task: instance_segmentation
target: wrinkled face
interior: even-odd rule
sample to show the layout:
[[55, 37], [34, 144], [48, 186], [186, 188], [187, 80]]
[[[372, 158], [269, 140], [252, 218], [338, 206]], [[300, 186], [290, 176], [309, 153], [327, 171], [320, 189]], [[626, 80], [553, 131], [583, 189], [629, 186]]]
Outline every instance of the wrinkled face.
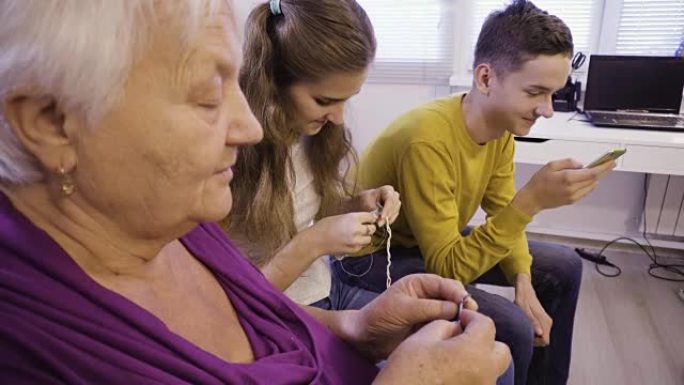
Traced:
[[170, 20], [151, 32], [149, 47], [131, 70], [121, 101], [94, 126], [80, 130], [75, 147], [77, 165], [74, 172], [78, 194], [92, 206], [123, 225], [141, 231], [158, 232], [173, 227], [193, 225], [198, 222], [219, 220], [228, 214], [232, 203], [230, 184], [239, 146], [256, 142], [262, 138], [261, 128], [251, 112], [238, 84], [238, 71], [241, 61], [240, 47], [232, 17], [225, 6], [219, 14], [207, 17], [196, 35], [183, 46], [178, 20]]
[[551, 56], [543, 54], [526, 62], [518, 71], [506, 73], [503, 77], [494, 73], [490, 85], [490, 93], [487, 104], [489, 120], [488, 125], [510, 131], [514, 135], [522, 136], [527, 135], [537, 118], [541, 116], [549, 118], [553, 115], [552, 94], [564, 87], [570, 71], [570, 57], [561, 54]]
[[303, 135], [312, 136], [318, 134], [324, 125], [329, 122], [339, 125], [344, 122], [344, 111], [346, 103], [350, 98], [360, 92], [361, 88], [367, 77], [367, 70], [357, 73], [340, 73], [331, 75], [318, 82], [298, 82], [291, 85], [288, 89], [288, 95], [292, 111], [293, 127]]

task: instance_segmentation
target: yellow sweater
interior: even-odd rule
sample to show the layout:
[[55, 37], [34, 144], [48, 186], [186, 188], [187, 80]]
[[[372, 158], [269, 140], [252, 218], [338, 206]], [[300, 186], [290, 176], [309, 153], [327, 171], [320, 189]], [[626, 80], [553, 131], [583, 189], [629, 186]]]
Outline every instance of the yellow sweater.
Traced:
[[[393, 244], [406, 247], [418, 246], [425, 259], [427, 271], [469, 283], [499, 263], [510, 282], [517, 273], [530, 273], [531, 259], [524, 230], [532, 218], [509, 205], [515, 193], [514, 178], [514, 139], [508, 131], [502, 138], [480, 145], [474, 142], [466, 130], [461, 105], [463, 94], [430, 102], [406, 113], [393, 122], [362, 154], [358, 174], [360, 185], [369, 188], [389, 184], [401, 193], [402, 211], [393, 226]], [[487, 221], [463, 238], [461, 233], [480, 205], [487, 214]]]

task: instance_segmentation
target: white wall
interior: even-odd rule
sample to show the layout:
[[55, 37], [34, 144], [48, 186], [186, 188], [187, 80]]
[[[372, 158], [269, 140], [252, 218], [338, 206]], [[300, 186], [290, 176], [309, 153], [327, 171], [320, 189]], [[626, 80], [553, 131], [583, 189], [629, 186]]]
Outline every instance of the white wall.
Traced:
[[233, 0], [233, 8], [235, 12], [238, 24], [240, 31], [243, 31], [244, 23], [250, 11], [257, 5], [265, 2], [265, 0]]
[[352, 98], [347, 105], [346, 116], [345, 120], [351, 131], [355, 148], [360, 152], [373, 140], [376, 135], [386, 127], [403, 112], [437, 97], [449, 95], [449, 88], [423, 85], [377, 84], [366, 84], [358, 95]]

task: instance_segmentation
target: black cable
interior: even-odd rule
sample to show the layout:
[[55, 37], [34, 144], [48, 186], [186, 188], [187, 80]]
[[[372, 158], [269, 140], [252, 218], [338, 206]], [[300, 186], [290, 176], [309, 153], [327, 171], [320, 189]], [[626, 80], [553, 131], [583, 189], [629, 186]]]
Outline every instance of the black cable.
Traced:
[[[582, 248], [575, 248], [575, 250], [581, 258], [589, 261], [594, 262], [596, 271], [603, 275], [609, 277], [616, 277], [620, 275], [622, 271], [620, 267], [608, 261], [606, 257], [602, 255], [602, 252], [597, 255], [586, 250]], [[604, 272], [600, 270], [599, 265], [609, 266], [615, 270], [615, 273], [610, 273]]]
[[[658, 256], [657, 255], [655, 249], [649, 240], [646, 234], [647, 228], [647, 217], [645, 212], [648, 194], [648, 186], [651, 175], [646, 173], [643, 186], [644, 196], [642, 204], [642, 212], [641, 214], [644, 225], [642, 229], [642, 236], [650, 248], [652, 253], [652, 257], [641, 245], [639, 245], [649, 257], [651, 259], [652, 263], [649, 268], [648, 273], [653, 277], [669, 281], [680, 282], [684, 282], [684, 264], [664, 264], [657, 261]], [[677, 279], [659, 276], [652, 272], [657, 269], [663, 269], [672, 273], [676, 276], [682, 277]]]
[[[647, 174], [644, 179], [644, 195], [641, 215], [643, 222], [642, 236], [650, 249], [650, 251], [643, 245], [632, 238], [621, 236], [606, 243], [596, 255], [581, 248], [574, 249], [584, 259], [594, 262], [596, 271], [602, 275], [608, 277], [616, 277], [620, 275], [621, 271], [620, 267], [610, 262], [603, 254], [606, 249], [613, 244], [621, 240], [625, 240], [633, 243], [637, 245], [651, 261], [648, 271], [649, 275], [656, 278], [668, 281], [679, 282], [684, 282], [684, 263], [666, 263], [658, 262], [658, 256], [655, 249], [646, 235], [647, 221], [645, 210], [648, 193], [648, 183], [650, 179], [650, 174]], [[663, 270], [680, 278], [673, 278], [655, 273]], [[614, 273], [605, 272], [601, 270], [599, 266], [608, 266], [614, 269]]]

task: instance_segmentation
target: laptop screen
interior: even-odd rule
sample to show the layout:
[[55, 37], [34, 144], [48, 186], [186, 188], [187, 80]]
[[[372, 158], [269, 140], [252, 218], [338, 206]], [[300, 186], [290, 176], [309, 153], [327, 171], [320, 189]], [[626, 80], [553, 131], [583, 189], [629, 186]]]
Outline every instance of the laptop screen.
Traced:
[[679, 114], [684, 84], [684, 59], [675, 57], [633, 56], [618, 56], [592, 55], [590, 60], [584, 106], [584, 110], [606, 110], [610, 111], [621, 110], [641, 110], [650, 112]]

